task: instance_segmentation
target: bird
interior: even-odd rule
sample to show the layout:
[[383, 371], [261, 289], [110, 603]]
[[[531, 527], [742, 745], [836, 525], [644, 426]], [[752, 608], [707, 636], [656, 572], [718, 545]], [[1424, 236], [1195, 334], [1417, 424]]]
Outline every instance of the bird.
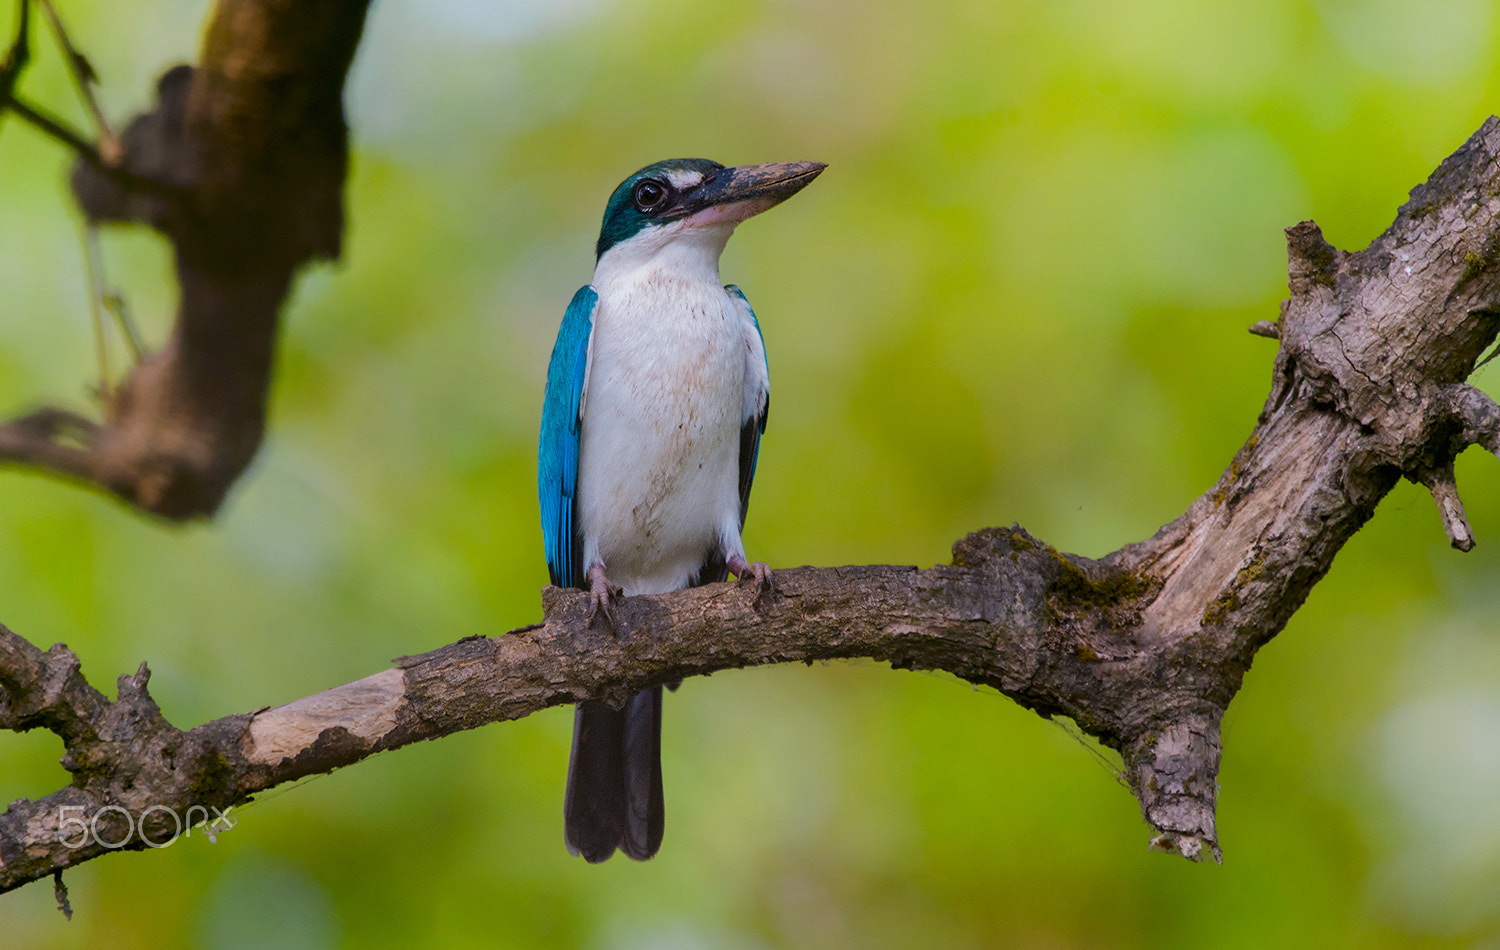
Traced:
[[[757, 601], [773, 589], [770, 567], [747, 559], [741, 535], [769, 407], [769, 374], [764, 342], [756, 316], [740, 288], [720, 282], [719, 259], [736, 226], [801, 191], [827, 167], [816, 161], [727, 166], [705, 159], [671, 159], [647, 165], [616, 186], [605, 206], [592, 283], [577, 290], [565, 312], [549, 362], [539, 438], [538, 490], [546, 560], [552, 585], [589, 591], [589, 627], [601, 619], [616, 630], [615, 597], [661, 593], [736, 578], [755, 581]], [[655, 856], [664, 835], [664, 803], [660, 756], [662, 687], [636, 693], [621, 709], [593, 699], [577, 703], [564, 806], [565, 842], [570, 853], [597, 864], [618, 850], [638, 861]]]

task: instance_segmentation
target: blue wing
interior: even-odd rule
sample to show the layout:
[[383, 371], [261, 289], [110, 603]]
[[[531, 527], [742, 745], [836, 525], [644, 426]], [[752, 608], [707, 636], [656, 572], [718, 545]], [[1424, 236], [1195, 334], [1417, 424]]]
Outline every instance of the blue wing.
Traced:
[[552, 584], [562, 587], [582, 587], [583, 575], [575, 523], [575, 499], [580, 448], [581, 412], [588, 375], [590, 345], [598, 297], [592, 287], [585, 286], [575, 294], [565, 313], [550, 360], [542, 416], [538, 465], [538, 488], [545, 552]]
[[759, 442], [767, 424], [769, 405], [769, 370], [763, 338], [755, 315], [742, 291], [736, 285], [726, 285], [726, 290], [739, 301], [746, 349], [745, 375], [739, 462], [740, 522], [743, 529], [758, 457]]

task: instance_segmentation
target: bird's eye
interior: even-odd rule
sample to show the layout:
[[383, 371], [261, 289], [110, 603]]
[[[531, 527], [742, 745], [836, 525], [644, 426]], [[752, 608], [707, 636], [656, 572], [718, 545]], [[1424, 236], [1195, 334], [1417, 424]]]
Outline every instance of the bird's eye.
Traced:
[[648, 213], [657, 209], [665, 202], [668, 194], [667, 188], [663, 183], [653, 179], [645, 179], [637, 184], [633, 193], [633, 202], [639, 210]]

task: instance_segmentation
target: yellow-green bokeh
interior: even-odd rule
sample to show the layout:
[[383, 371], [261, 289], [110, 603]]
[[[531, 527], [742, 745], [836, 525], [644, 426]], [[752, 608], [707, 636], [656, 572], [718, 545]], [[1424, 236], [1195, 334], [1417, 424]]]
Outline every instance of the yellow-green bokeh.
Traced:
[[[286, 316], [268, 444], [216, 524], [172, 530], [61, 482], [0, 470], [0, 621], [40, 645], [66, 641], [101, 688], [147, 659], [164, 712], [180, 726], [291, 699], [378, 670], [392, 657], [536, 621], [545, 574], [534, 500], [535, 431], [547, 354], [566, 300], [590, 275], [598, 217], [611, 187], [636, 167], [667, 156], [830, 162], [817, 184], [733, 238], [722, 271], [753, 300], [767, 339], [775, 397], [746, 538], [752, 555], [775, 564], [939, 563], [966, 529], [1016, 522], [1062, 548], [1093, 556], [1149, 534], [1209, 486], [1248, 432], [1267, 389], [1274, 344], [1246, 334], [1284, 295], [1283, 227], [1313, 217], [1338, 247], [1364, 247], [1409, 191], [1500, 106], [1500, 8], [1494, 0], [1139, 0], [692, 3], [687, 0], [380, 0], [348, 90], [355, 148], [345, 262], [305, 274]], [[63, 922], [44, 883], [0, 898], [0, 944], [9, 947], [1273, 947], [1500, 946], [1500, 470], [1473, 452], [1458, 467], [1479, 549], [1452, 553], [1425, 492], [1401, 485], [1255, 666], [1226, 721], [1220, 826], [1226, 865], [1208, 868], [1149, 853], [1135, 802], [1067, 730], [945, 676], [894, 672], [873, 663], [753, 670], [691, 681], [667, 701], [668, 838], [656, 861], [589, 867], [563, 852], [559, 812], [571, 713], [560, 710], [401, 751], [255, 802], [215, 844], [197, 835], [160, 852], [107, 857], [68, 874], [76, 919]], [[0, 126], [0, 415], [50, 401], [86, 409], [93, 363], [78, 237], [60, 150], [8, 117]], [[208, 0], [59, 1], [119, 117], [143, 108], [155, 74], [192, 54]], [[152, 235], [121, 231], [105, 241], [109, 267], [153, 340], [161, 340], [173, 307], [169, 255]], [[66, 781], [50, 734], [0, 735], [0, 800], [46, 795]], [[82, 122], [55, 54], [45, 50], [22, 88]]]

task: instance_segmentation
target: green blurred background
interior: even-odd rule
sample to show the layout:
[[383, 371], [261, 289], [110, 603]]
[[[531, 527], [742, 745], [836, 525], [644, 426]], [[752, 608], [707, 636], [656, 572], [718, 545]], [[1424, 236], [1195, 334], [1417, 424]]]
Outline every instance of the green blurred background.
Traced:
[[[832, 164], [815, 186], [736, 236], [722, 264], [761, 314], [777, 394], [746, 535], [750, 552], [774, 565], [941, 562], [966, 530], [1016, 521], [1062, 549], [1095, 556], [1151, 533], [1211, 484], [1250, 429], [1267, 389], [1275, 344], [1246, 334], [1285, 294], [1283, 227], [1314, 217], [1337, 247], [1361, 248], [1389, 223], [1398, 204], [1500, 104], [1500, 10], [1492, 0], [1139, 0], [692, 3], [685, 0], [383, 0], [375, 5], [348, 90], [355, 150], [345, 262], [304, 275], [286, 317], [268, 444], [216, 524], [173, 530], [74, 486], [0, 471], [0, 621], [40, 645], [66, 641], [101, 688], [147, 659], [164, 712], [180, 726], [298, 697], [381, 669], [392, 657], [538, 620], [544, 569], [534, 496], [535, 435], [546, 359], [566, 300], [589, 276], [599, 215], [611, 187], [641, 164], [700, 154], [728, 163], [814, 159]], [[67, 874], [76, 918], [64, 923], [45, 883], [0, 898], [4, 947], [707, 947], [1500, 947], [1500, 467], [1470, 452], [1458, 472], [1480, 548], [1453, 553], [1425, 491], [1398, 487], [1250, 674], [1225, 723], [1220, 868], [1151, 854], [1135, 802], [1100, 758], [1066, 729], [944, 675], [895, 672], [872, 662], [740, 671], [689, 682], [669, 700], [664, 739], [670, 819], [660, 858], [590, 867], [564, 853], [559, 812], [572, 712], [562, 709], [398, 752], [261, 799], [214, 845], [197, 835], [161, 852], [107, 857]], [[48, 401], [86, 409], [93, 363], [79, 238], [60, 149], [8, 118], [0, 135], [0, 413]], [[160, 70], [193, 56], [208, 0], [61, 1], [117, 118], [140, 111]], [[148, 233], [109, 235], [107, 262], [153, 342], [163, 338], [174, 302], [167, 251]], [[0, 734], [0, 800], [47, 795], [65, 781], [54, 736]], [[25, 79], [27, 93], [82, 120], [51, 50]], [[1500, 392], [1500, 369], [1475, 380]]]

